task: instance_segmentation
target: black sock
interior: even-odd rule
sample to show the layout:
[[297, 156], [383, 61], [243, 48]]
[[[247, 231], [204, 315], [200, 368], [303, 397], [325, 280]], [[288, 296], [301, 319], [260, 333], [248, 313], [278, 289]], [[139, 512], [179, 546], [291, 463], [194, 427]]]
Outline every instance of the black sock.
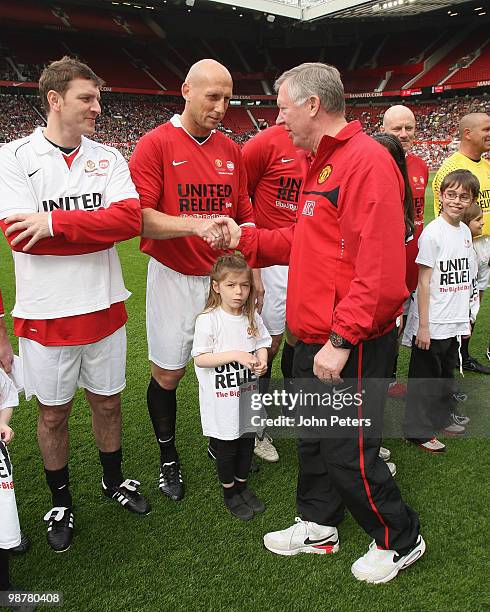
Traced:
[[176, 389], [172, 390], [167, 390], [161, 387], [156, 380], [152, 377], [149, 384], [147, 392], [147, 402], [149, 414], [151, 419], [156, 437], [160, 448], [161, 462], [165, 463], [178, 462], [178, 456], [175, 444], [176, 403]]
[[281, 358], [281, 371], [285, 380], [291, 379], [293, 377], [292, 372], [293, 368], [294, 346], [292, 346], [285, 341]]
[[461, 341], [461, 349], [460, 347], [461, 357], [463, 362], [468, 361], [469, 357], [469, 346], [470, 338], [462, 338]]
[[235, 485], [231, 487], [226, 487], [222, 486], [223, 490], [224, 499], [229, 499], [238, 492], [236, 490], [236, 485]]
[[9, 570], [9, 551], [5, 549], [0, 549], [0, 591], [7, 591], [11, 589]]
[[235, 487], [234, 487], [238, 493], [240, 493], [244, 491], [247, 487], [247, 481], [241, 481], [235, 480]]
[[68, 464], [62, 468], [57, 470], [47, 470], [45, 467], [45, 474], [48, 485], [51, 491], [53, 507], [65, 507], [72, 508], [72, 497], [69, 488], [69, 475]]
[[259, 378], [259, 389], [260, 393], [267, 393], [269, 388], [269, 385], [272, 373], [272, 363], [271, 361], [268, 365], [266, 372]]
[[99, 449], [99, 457], [103, 470], [103, 480], [106, 487], [110, 488], [119, 486], [124, 480], [122, 473], [122, 450], [120, 447], [118, 450], [111, 452], [104, 452]]

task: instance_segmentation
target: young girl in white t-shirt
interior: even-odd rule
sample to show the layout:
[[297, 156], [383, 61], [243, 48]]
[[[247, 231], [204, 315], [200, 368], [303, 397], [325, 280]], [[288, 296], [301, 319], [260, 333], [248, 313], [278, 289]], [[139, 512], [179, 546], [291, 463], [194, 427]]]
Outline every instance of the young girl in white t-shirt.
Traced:
[[453, 419], [454, 370], [460, 361], [458, 355], [462, 337], [470, 335], [470, 301], [472, 290], [472, 266], [473, 254], [471, 231], [462, 221], [465, 212], [478, 197], [480, 187], [478, 179], [468, 170], [457, 170], [448, 174], [441, 183], [440, 200], [442, 204], [442, 211], [440, 216], [426, 226], [419, 239], [419, 251], [416, 261], [419, 266], [418, 284], [411, 314], [407, 323], [406, 335], [413, 339], [409, 370], [404, 431], [407, 441], [416, 444], [423, 450], [435, 453], [445, 452], [445, 445], [436, 438], [437, 431], [449, 436], [464, 434], [466, 427]]
[[271, 344], [271, 338], [255, 308], [255, 294], [252, 272], [241, 255], [224, 255], [217, 260], [210, 274], [210, 289], [208, 299], [203, 313], [197, 317], [192, 354], [199, 383], [199, 399], [203, 435], [215, 438], [217, 472], [223, 491], [225, 505], [234, 516], [242, 520], [248, 520], [265, 509], [264, 505], [247, 486], [247, 479], [253, 454], [255, 430], [249, 403], [251, 395], [258, 392], [258, 377], [267, 371], [267, 349]]

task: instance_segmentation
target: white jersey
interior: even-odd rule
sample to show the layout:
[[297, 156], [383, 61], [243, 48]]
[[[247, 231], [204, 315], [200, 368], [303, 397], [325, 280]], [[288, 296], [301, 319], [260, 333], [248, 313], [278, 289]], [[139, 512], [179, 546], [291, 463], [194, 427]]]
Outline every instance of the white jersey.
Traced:
[[480, 236], [482, 237], [475, 238], [473, 242], [473, 247], [476, 255], [477, 267], [478, 268], [477, 277], [478, 287], [480, 291], [484, 291], [488, 287], [490, 272], [490, 236]]
[[[248, 418], [240, 417], [240, 395], [242, 390], [249, 397], [250, 393], [258, 392], [258, 381], [256, 376], [247, 368], [235, 362], [214, 368], [203, 368], [195, 366], [199, 384], [200, 409], [203, 434], [223, 440], [234, 440], [245, 434], [256, 430]], [[259, 314], [254, 314], [258, 332], [256, 336], [251, 336], [248, 331], [249, 326], [247, 315], [236, 316], [225, 312], [220, 308], [208, 312], [199, 315], [196, 320], [194, 342], [192, 352], [193, 357], [206, 353], [220, 353], [235, 350], [255, 353], [258, 349], [271, 346], [272, 340]]]
[[[471, 233], [468, 227], [462, 223], [457, 227], [452, 226], [440, 216], [426, 226], [419, 239], [419, 252], [415, 263], [432, 268], [429, 303], [429, 327], [431, 339], [445, 339], [470, 333], [469, 318], [472, 281], [471, 277], [472, 243]], [[417, 290], [408, 320], [404, 341], [416, 334], [419, 326]]]
[[[107, 208], [113, 202], [138, 197], [125, 160], [116, 149], [92, 141], [82, 136], [80, 148], [69, 169], [60, 150], [49, 142], [43, 135], [43, 128], [37, 128], [30, 136], [10, 143], [0, 149], [0, 219], [19, 213], [49, 212], [57, 209], [70, 210], [93, 211], [101, 207]], [[27, 319], [51, 319], [83, 314], [109, 308], [111, 304], [127, 299], [130, 294], [124, 286], [118, 255], [114, 247], [97, 252], [74, 256], [36, 255], [14, 252], [16, 280], [16, 302], [13, 312], [14, 316]]]

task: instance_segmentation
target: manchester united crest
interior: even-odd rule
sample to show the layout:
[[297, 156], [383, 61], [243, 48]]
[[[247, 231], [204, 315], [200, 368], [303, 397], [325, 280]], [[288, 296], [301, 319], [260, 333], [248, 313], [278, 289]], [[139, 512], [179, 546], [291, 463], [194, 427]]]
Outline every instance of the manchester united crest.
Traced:
[[221, 168], [223, 165], [223, 164], [222, 160], [218, 159], [215, 159], [215, 165], [217, 168]]
[[85, 165], [85, 169], [87, 172], [91, 172], [92, 171], [96, 168], [96, 164], [91, 160], [87, 160]]
[[329, 164], [322, 169], [319, 175], [317, 180], [318, 184], [322, 184], [323, 183], [327, 180], [330, 175], [332, 171], [332, 166]]

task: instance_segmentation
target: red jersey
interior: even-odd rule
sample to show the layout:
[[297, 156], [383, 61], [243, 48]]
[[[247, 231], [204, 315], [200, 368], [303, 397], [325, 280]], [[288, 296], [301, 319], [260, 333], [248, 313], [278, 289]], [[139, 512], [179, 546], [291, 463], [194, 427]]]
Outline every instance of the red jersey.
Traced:
[[409, 291], [412, 292], [416, 289], [418, 281], [418, 267], [415, 262], [418, 252], [418, 241], [424, 225], [425, 191], [428, 181], [429, 172], [426, 163], [419, 157], [410, 153], [406, 155], [407, 171], [412, 191], [415, 214], [415, 229], [413, 239], [408, 242], [406, 246], [406, 284]]
[[289, 329], [301, 340], [308, 343], [326, 343], [332, 330], [354, 344], [385, 334], [393, 327], [408, 293], [405, 286], [405, 258], [403, 204], [403, 179], [393, 159], [386, 149], [363, 132], [357, 120], [346, 125], [335, 137], [324, 136], [304, 182], [297, 223], [289, 227], [272, 230], [244, 228], [239, 246], [253, 268], [290, 263], [286, 315]]
[[[232, 217], [240, 225], [253, 222], [253, 212], [248, 194], [246, 173], [239, 147], [230, 139], [218, 131], [213, 131], [206, 140], [200, 142], [187, 133], [181, 124], [179, 115], [175, 115], [170, 121], [149, 132], [141, 138], [130, 160], [130, 171], [140, 197], [141, 207], [154, 209], [172, 216], [201, 218]], [[165, 265], [182, 274], [201, 276], [208, 275], [217, 258], [224, 251], [215, 251], [199, 237], [191, 236], [163, 240], [146, 238], [141, 239], [141, 250]]]
[[307, 170], [306, 154], [304, 150], [296, 149], [283, 126], [273, 126], [258, 133], [246, 143], [242, 149], [248, 180], [248, 190], [252, 201], [254, 214], [257, 227], [271, 229], [288, 226], [296, 221], [298, 204], [302, 182]]

